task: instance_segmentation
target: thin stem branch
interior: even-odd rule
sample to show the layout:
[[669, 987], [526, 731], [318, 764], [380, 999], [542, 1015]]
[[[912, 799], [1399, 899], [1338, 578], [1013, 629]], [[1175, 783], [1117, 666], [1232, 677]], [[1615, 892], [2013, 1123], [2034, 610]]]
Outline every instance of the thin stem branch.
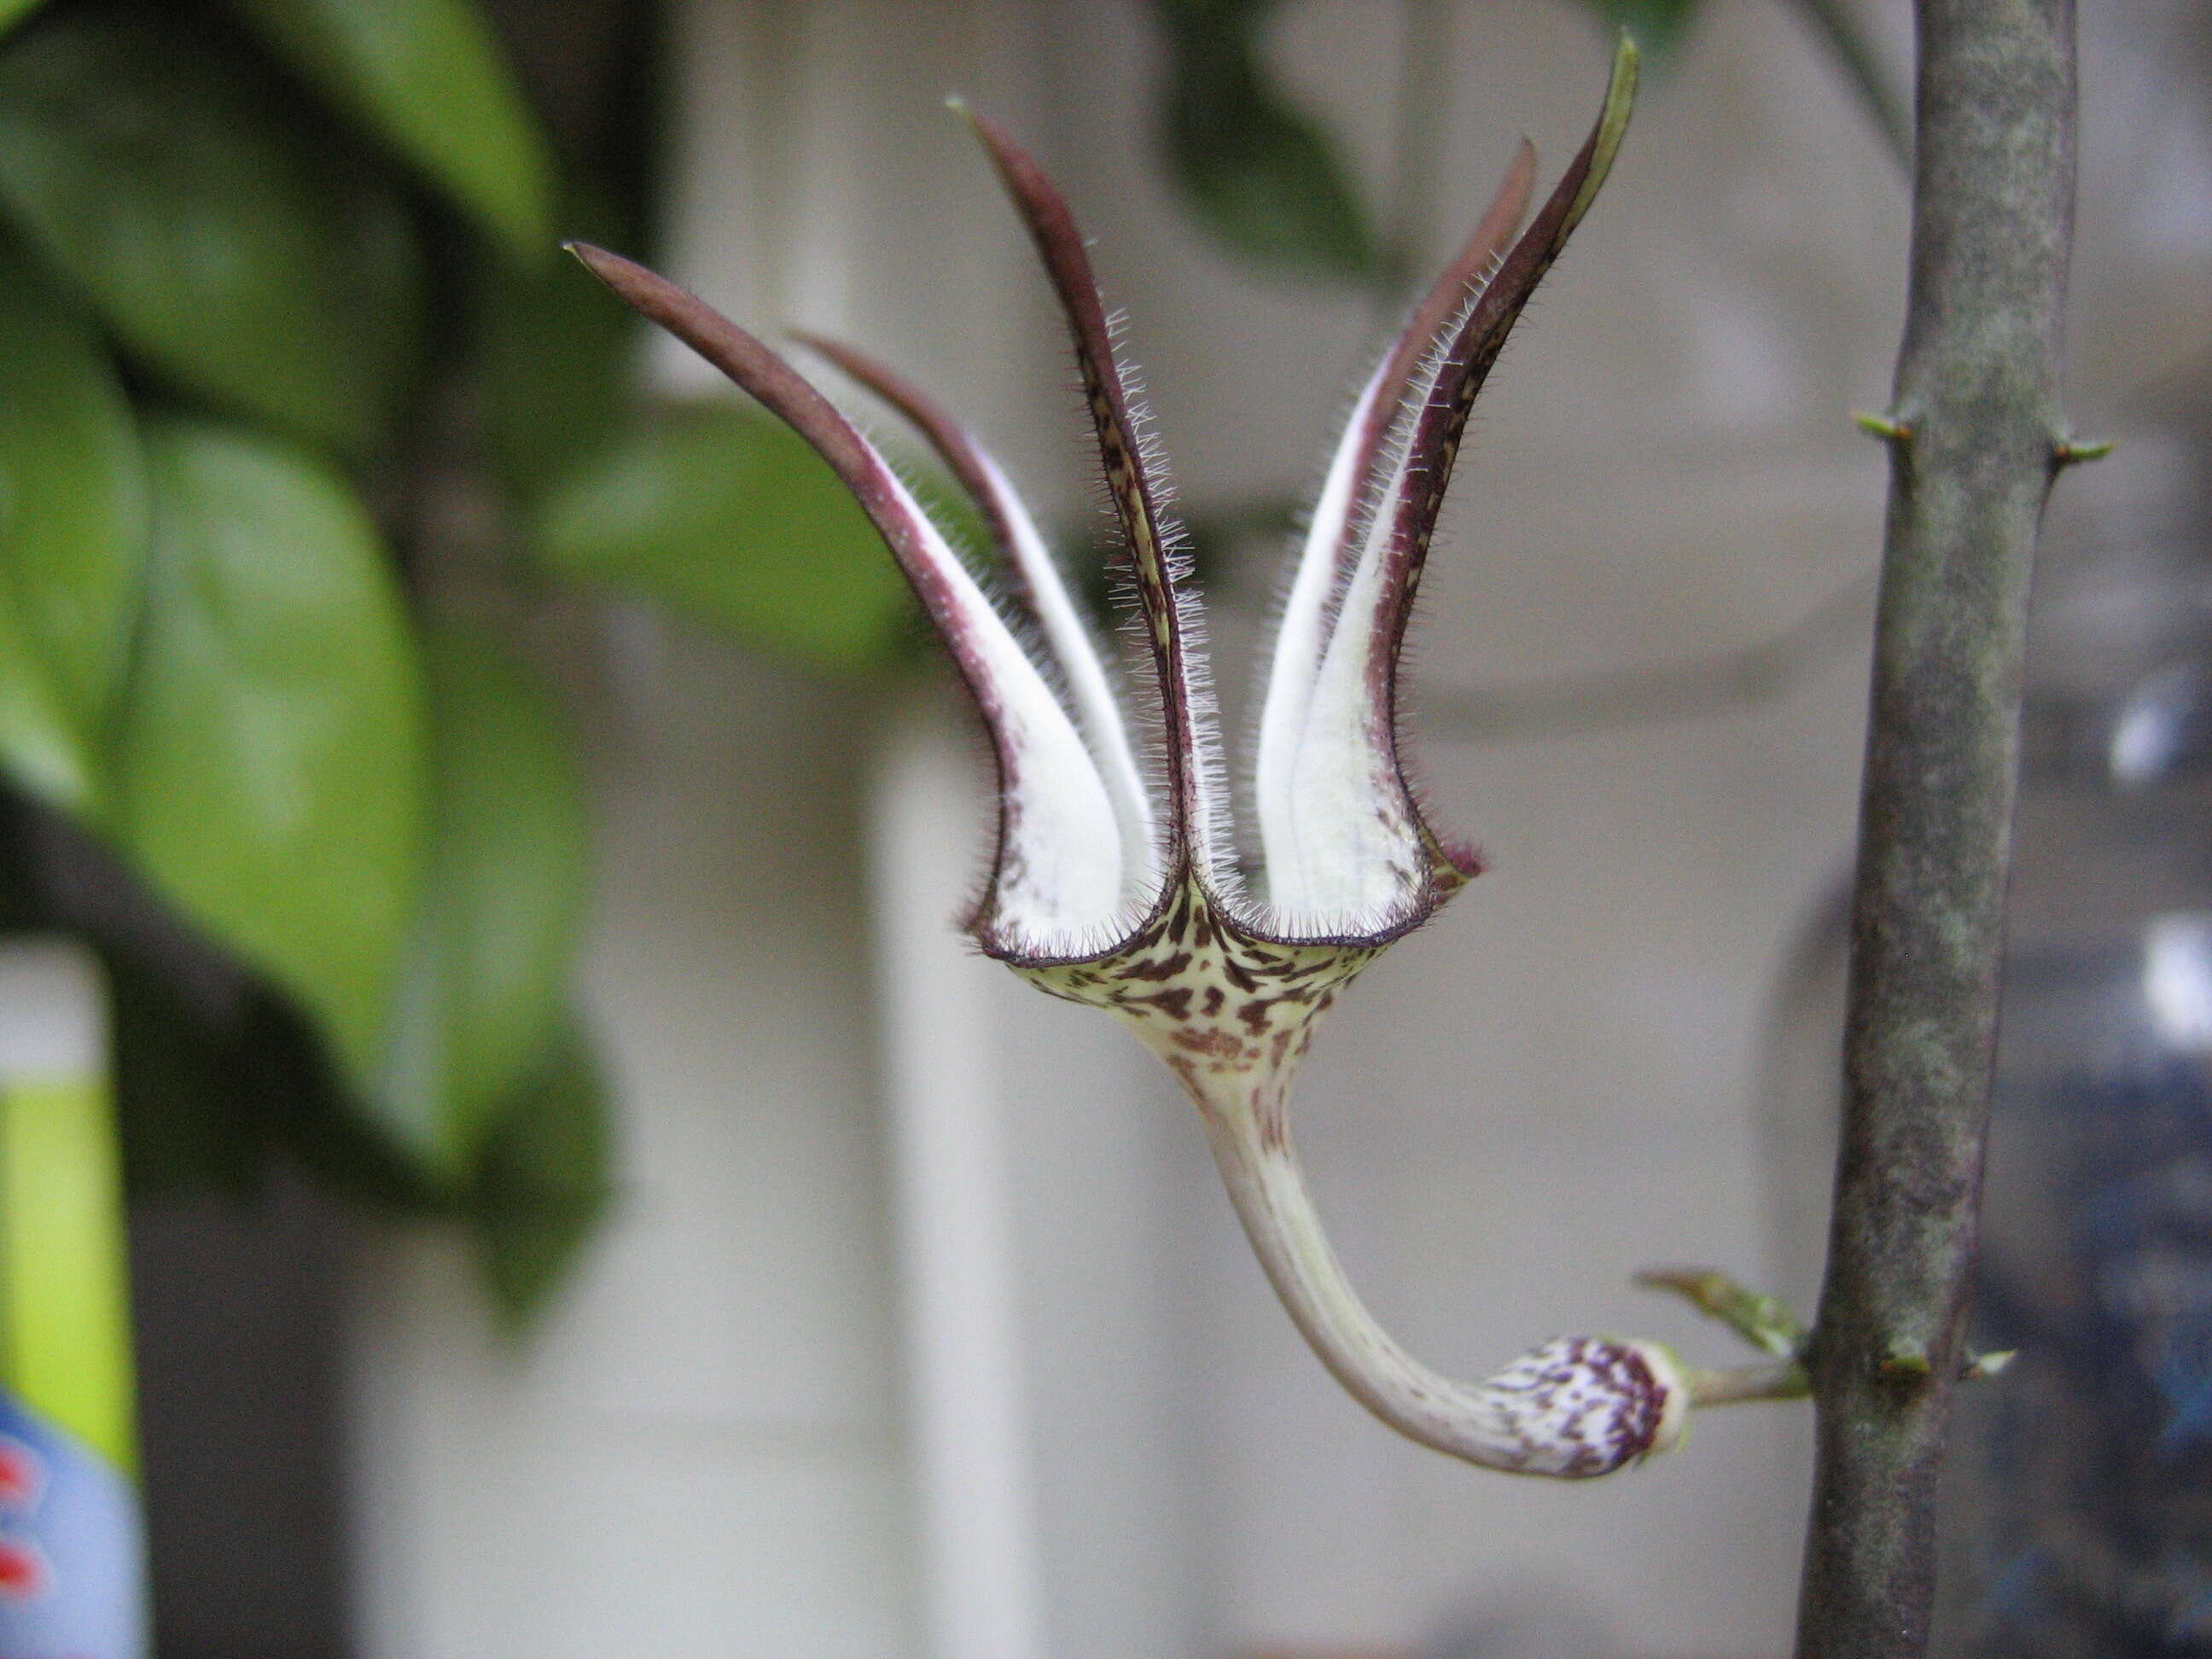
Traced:
[[1952, 1389], [1961, 1368], [1996, 1023], [1998, 957], [2018, 752], [2019, 699], [2030, 572], [2039, 519], [2066, 434], [2058, 411], [2057, 350], [2073, 210], [2075, 88], [2072, 0], [1919, 0], [1915, 201], [1907, 323], [1896, 377], [1893, 462], [1854, 907], [1844, 1113], [1826, 1283], [1808, 1358], [1819, 1416], [1819, 1451], [1796, 1650], [1801, 1659], [1898, 1659], [1926, 1652], [1934, 1590], [1936, 1484]]
[[1719, 1369], [1686, 1369], [1684, 1375], [1693, 1407], [1704, 1407], [1732, 1403], [1802, 1400], [1809, 1393], [1809, 1378], [1802, 1364], [1792, 1360], [1764, 1364]]

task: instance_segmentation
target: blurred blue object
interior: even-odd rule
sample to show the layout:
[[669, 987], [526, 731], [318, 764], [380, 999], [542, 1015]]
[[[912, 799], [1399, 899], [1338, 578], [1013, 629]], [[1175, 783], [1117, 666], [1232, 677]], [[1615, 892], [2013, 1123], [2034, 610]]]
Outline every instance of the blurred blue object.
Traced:
[[141, 1522], [137, 1495], [129, 1479], [95, 1452], [48, 1425], [0, 1389], [0, 1659], [144, 1659], [148, 1647]]

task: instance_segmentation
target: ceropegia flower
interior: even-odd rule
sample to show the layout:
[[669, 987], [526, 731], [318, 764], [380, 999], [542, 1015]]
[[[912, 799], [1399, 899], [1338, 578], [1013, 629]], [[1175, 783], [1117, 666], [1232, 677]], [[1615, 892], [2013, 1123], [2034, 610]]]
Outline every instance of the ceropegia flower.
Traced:
[[1267, 678], [1254, 778], [1260, 858], [1255, 881], [1240, 880], [1194, 603], [1178, 540], [1075, 220], [1041, 169], [994, 123], [974, 118], [975, 130], [1031, 234], [1069, 322], [1157, 688], [1157, 766], [1094, 629], [1071, 596], [1036, 524], [996, 461], [945, 413], [887, 369], [844, 346], [808, 343], [911, 421], [981, 508], [1005, 575], [994, 595], [980, 584], [891, 465], [826, 398], [769, 349], [680, 289], [618, 256], [584, 246], [575, 251], [623, 299], [684, 340], [811, 442], [868, 511], [945, 643], [990, 732], [1001, 790], [995, 864], [972, 927], [983, 948], [1049, 994], [1115, 1012], [1164, 1060], [1200, 1108], [1236, 1208], [1284, 1303], [1326, 1365], [1374, 1413], [1419, 1441], [1491, 1468], [1570, 1477], [1603, 1474], [1679, 1440], [1692, 1384], [1664, 1350], [1645, 1342], [1573, 1337], [1548, 1342], [1479, 1385], [1443, 1379], [1409, 1358], [1358, 1304], [1322, 1232], [1287, 1134], [1286, 1094], [1320, 1013], [1382, 947], [1424, 921], [1478, 870], [1474, 855], [1431, 827], [1401, 770], [1395, 705], [1400, 653], [1423, 562], [1471, 403], [1522, 307], [1595, 197], [1624, 131], [1635, 81], [1636, 54], [1624, 40], [1598, 125], [1524, 230], [1534, 157], [1524, 143], [1483, 222], [1358, 394], [1296, 561]]

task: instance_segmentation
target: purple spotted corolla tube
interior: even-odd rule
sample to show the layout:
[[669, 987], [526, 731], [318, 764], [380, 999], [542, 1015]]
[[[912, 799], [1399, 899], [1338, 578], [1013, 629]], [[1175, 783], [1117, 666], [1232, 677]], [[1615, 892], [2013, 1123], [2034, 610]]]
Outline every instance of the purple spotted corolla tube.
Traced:
[[1199, 1108], [1235, 1209], [1286, 1309], [1325, 1365], [1376, 1417], [1420, 1443], [1488, 1468], [1572, 1479], [1607, 1474], [1679, 1443], [1698, 1379], [1654, 1342], [1591, 1337], [1555, 1339], [1480, 1383], [1450, 1381], [1418, 1363], [1376, 1324], [1353, 1292], [1322, 1230], [1287, 1129], [1289, 1086], [1321, 1014], [1383, 947], [1421, 924], [1479, 871], [1475, 854], [1431, 825], [1401, 766], [1396, 678], [1415, 590], [1470, 406], [1520, 312], [1595, 197], [1625, 131], [1636, 79], [1637, 53], [1624, 40], [1597, 125], [1524, 230], [1535, 156], [1524, 142], [1485, 218], [1358, 394], [1298, 551], [1267, 676], [1254, 778], [1261, 866], [1250, 882], [1239, 875], [1194, 600], [1176, 527], [1162, 511], [1164, 485], [1074, 217], [1036, 164], [993, 121], [970, 121], [1030, 234], [1067, 319], [1142, 622], [1160, 737], [1154, 766], [1096, 623], [1078, 608], [1032, 517], [992, 456], [921, 392], [854, 349], [813, 338], [805, 343], [910, 420], [979, 507], [1006, 575], [997, 596], [986, 592], [890, 464], [825, 398], [767, 347], [682, 289], [617, 255], [580, 245], [574, 252], [623, 300], [687, 343], [813, 445], [869, 514], [951, 653], [993, 740], [1001, 801], [993, 871], [971, 924], [981, 947], [1047, 993], [1115, 1013], [1167, 1064]]

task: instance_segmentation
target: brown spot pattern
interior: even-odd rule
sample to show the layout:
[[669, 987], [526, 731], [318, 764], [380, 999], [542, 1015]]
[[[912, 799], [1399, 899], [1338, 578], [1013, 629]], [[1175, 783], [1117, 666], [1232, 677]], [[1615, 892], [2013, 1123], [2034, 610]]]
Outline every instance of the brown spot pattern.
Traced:
[[1377, 947], [1331, 944], [1283, 944], [1255, 939], [1220, 912], [1195, 880], [1187, 880], [1154, 921], [1102, 957], [1076, 963], [1015, 968], [1048, 994], [1117, 1014], [1169, 1063], [1201, 1106], [1220, 1096], [1224, 1079], [1279, 1080], [1307, 1048], [1313, 1021], [1333, 1002], [1335, 990], [1351, 980], [1377, 954]]

